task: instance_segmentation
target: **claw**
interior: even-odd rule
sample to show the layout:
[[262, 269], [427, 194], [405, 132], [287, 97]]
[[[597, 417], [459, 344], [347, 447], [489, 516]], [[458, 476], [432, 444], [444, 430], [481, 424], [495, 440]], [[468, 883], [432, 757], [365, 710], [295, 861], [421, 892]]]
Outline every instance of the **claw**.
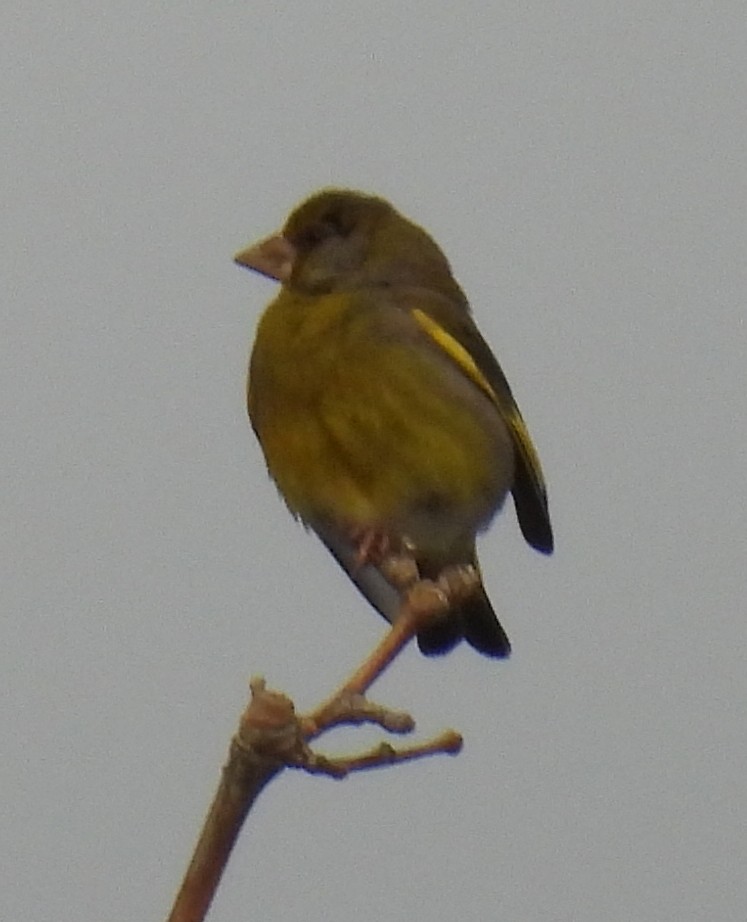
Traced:
[[473, 564], [460, 564], [446, 567], [440, 574], [437, 581], [437, 585], [448, 597], [452, 605], [458, 605], [472, 597], [481, 584], [479, 570]]
[[351, 532], [351, 539], [357, 547], [355, 559], [355, 567], [356, 571], [366, 564], [377, 566], [390, 554], [391, 540], [385, 532], [372, 528], [355, 528]]

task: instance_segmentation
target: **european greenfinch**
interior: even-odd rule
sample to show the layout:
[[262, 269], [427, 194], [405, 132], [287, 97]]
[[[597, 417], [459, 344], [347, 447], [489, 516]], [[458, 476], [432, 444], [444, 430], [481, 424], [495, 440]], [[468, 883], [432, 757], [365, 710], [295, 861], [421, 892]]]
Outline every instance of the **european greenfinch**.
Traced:
[[483, 654], [505, 658], [511, 647], [484, 590], [476, 557], [475, 536], [487, 527], [511, 491], [521, 531], [529, 544], [548, 555], [554, 549], [545, 484], [538, 457], [501, 368], [474, 323], [468, 303], [437, 243], [420, 227], [403, 216], [385, 200], [354, 191], [331, 189], [313, 195], [292, 212], [281, 232], [237, 254], [234, 261], [281, 282], [282, 288], [261, 316], [251, 357], [248, 380], [248, 411], [270, 473], [291, 512], [320, 537], [374, 607], [393, 624], [403, 600], [402, 588], [381, 564], [386, 549], [405, 549], [415, 562], [421, 579], [435, 579], [449, 567], [465, 567], [476, 575], [469, 595], [417, 634], [419, 647], [427, 655], [446, 653], [462, 638]]

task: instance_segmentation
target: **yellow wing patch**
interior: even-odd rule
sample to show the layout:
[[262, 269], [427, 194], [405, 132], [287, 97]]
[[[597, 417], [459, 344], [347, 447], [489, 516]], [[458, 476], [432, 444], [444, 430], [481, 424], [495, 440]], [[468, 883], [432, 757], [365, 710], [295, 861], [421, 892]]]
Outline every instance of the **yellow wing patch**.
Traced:
[[508, 404], [502, 402], [465, 347], [427, 314], [416, 307], [410, 313], [423, 330], [458, 366], [467, 376], [491, 401], [506, 424], [517, 447], [528, 468], [537, 479], [544, 490], [544, 480], [539, 459], [526, 426], [513, 400]]

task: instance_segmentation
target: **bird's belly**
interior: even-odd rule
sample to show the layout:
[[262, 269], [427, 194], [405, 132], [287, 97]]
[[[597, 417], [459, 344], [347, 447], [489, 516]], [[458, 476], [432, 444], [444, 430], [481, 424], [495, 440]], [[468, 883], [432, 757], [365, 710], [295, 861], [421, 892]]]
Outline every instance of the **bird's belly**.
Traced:
[[502, 504], [513, 479], [513, 449], [507, 429], [492, 404], [462, 375], [433, 375], [432, 370], [401, 361], [373, 368], [346, 362], [342, 369], [303, 387], [273, 388], [273, 406], [257, 408], [255, 423], [271, 474], [291, 510], [309, 524], [324, 520], [356, 527], [384, 529], [406, 537], [420, 546], [441, 549], [459, 543], [486, 526]]

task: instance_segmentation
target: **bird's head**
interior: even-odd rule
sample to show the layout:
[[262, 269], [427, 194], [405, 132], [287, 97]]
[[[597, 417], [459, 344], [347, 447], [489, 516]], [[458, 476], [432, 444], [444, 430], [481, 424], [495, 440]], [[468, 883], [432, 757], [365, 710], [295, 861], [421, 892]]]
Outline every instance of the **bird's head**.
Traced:
[[365, 287], [384, 287], [401, 284], [443, 289], [455, 285], [447, 260], [436, 243], [422, 228], [407, 219], [383, 199], [350, 190], [330, 189], [321, 191], [302, 203], [292, 212], [281, 231], [238, 253], [234, 259], [237, 263], [273, 278], [292, 289], [314, 294]]

